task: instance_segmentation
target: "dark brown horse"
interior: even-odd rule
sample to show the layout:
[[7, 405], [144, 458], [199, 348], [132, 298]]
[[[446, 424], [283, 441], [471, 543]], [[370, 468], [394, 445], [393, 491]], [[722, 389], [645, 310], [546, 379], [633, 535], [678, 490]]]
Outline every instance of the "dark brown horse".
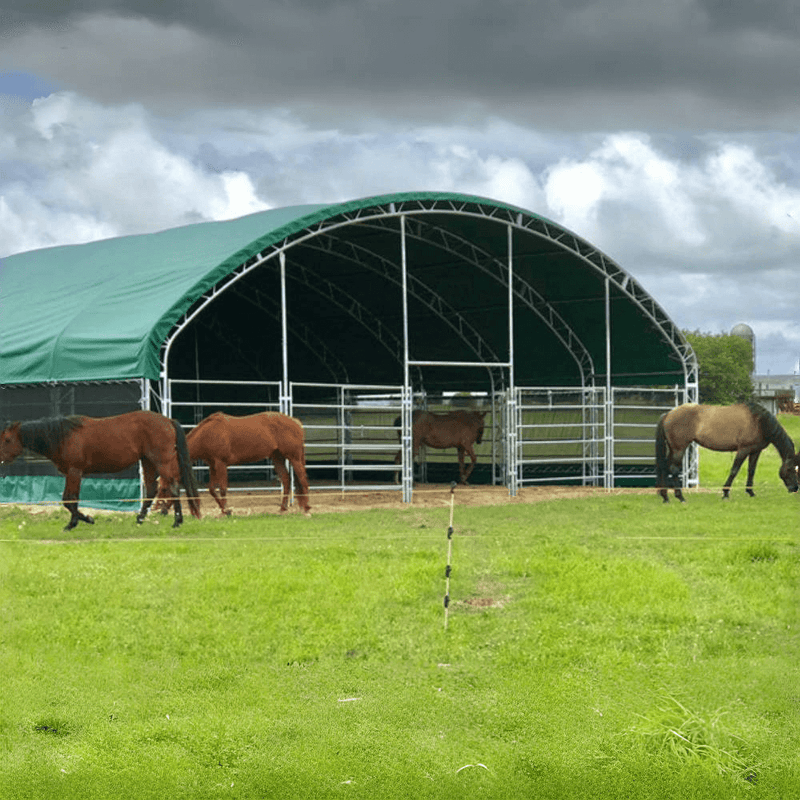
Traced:
[[289, 475], [283, 461], [289, 460], [299, 484], [298, 503], [306, 514], [310, 511], [308, 482], [305, 464], [304, 430], [301, 421], [278, 412], [264, 412], [246, 416], [231, 416], [217, 411], [200, 422], [187, 436], [190, 458], [206, 461], [210, 471], [208, 489], [224, 514], [231, 514], [226, 508], [228, 481], [227, 466], [253, 463], [270, 457], [282, 485], [281, 512], [286, 511], [290, 494]]
[[81, 480], [84, 474], [119, 472], [141, 460], [145, 486], [145, 497], [137, 518], [139, 524], [143, 521], [156, 493], [159, 477], [163, 495], [172, 498], [175, 505], [174, 528], [183, 523], [179, 484], [183, 485], [192, 514], [200, 518], [200, 505], [183, 430], [177, 422], [154, 412], [142, 410], [105, 418], [81, 416], [56, 417], [10, 424], [0, 434], [0, 461], [12, 461], [26, 448], [49, 459], [66, 476], [63, 503], [72, 516], [65, 530], [71, 530], [81, 521], [91, 524], [95, 521], [78, 510]]
[[790, 492], [798, 491], [797, 468], [798, 458], [795, 454], [793, 442], [776, 418], [762, 406], [753, 403], [728, 406], [685, 404], [677, 407], [662, 416], [657, 426], [656, 437], [656, 460], [657, 486], [664, 502], [668, 502], [668, 488], [674, 488], [675, 497], [684, 502], [679, 480], [683, 454], [692, 441], [710, 450], [736, 452], [733, 464], [723, 488], [723, 499], [728, 499], [730, 487], [745, 458], [749, 459], [746, 493], [754, 497], [753, 480], [760, 453], [770, 444], [775, 446], [783, 460], [778, 474]]
[[[443, 413], [415, 410], [412, 414], [412, 455], [416, 457], [422, 444], [437, 449], [457, 448], [458, 452], [460, 483], [465, 485], [477, 462], [477, 458], [472, 445], [482, 443], [486, 412], [459, 410]], [[403, 452], [399, 452], [395, 459], [395, 464], [400, 464]], [[465, 468], [465, 454], [470, 455], [471, 463]], [[396, 428], [401, 426], [401, 416], [394, 421]]]

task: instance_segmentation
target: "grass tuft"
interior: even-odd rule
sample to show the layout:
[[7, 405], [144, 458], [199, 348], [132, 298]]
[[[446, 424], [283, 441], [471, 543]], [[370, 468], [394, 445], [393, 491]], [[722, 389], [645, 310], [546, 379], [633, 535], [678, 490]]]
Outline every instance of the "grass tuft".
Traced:
[[721, 709], [705, 714], [690, 709], [673, 696], [665, 693], [655, 710], [647, 715], [638, 714], [642, 722], [631, 730], [631, 734], [641, 740], [649, 752], [680, 762], [697, 762], [712, 766], [718, 773], [756, 784], [758, 778], [758, 766], [748, 755], [748, 746], [744, 739], [726, 729], [724, 722], [728, 712]]

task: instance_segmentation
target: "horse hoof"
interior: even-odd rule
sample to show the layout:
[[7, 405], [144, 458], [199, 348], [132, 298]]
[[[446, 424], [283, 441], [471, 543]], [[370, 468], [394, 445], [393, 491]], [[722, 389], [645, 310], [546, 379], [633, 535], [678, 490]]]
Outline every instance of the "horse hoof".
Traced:
[[223, 512], [224, 516], [230, 517], [232, 514], [232, 510], [228, 509], [224, 511]]
[[86, 516], [84, 521], [89, 524], [95, 524], [95, 522], [94, 518], [90, 516]]

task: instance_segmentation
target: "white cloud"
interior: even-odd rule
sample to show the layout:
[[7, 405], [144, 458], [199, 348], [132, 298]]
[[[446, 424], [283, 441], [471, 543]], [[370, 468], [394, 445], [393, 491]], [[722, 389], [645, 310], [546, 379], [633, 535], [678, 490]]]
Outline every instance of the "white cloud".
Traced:
[[[603, 240], [609, 217], [601, 213], [605, 204], [612, 204], [619, 217], [615, 224], [621, 229], [629, 228], [624, 219], [626, 214], [639, 220], [644, 215], [650, 216], [657, 226], [654, 232], [684, 246], [697, 247], [705, 242], [706, 236], [699, 223], [690, 190], [695, 181], [695, 168], [680, 165], [657, 152], [646, 136], [635, 134], [616, 134], [608, 137], [602, 145], [582, 159], [563, 160], [548, 170], [545, 188], [547, 203], [567, 226], [591, 239]], [[637, 226], [639, 236], [646, 235], [649, 226]]]
[[[777, 176], [754, 135], [747, 146], [738, 141], [709, 139], [659, 140], [636, 132], [563, 138], [496, 119], [455, 127], [400, 127], [374, 120], [347, 131], [308, 123], [286, 109], [207, 111], [176, 120], [157, 117], [139, 105], [100, 105], [73, 93], [58, 93], [0, 117], [0, 256], [45, 246], [157, 230], [196, 221], [231, 218], [269, 207], [336, 201], [383, 193], [415, 190], [453, 191], [501, 199], [556, 220], [604, 250], [640, 280], [681, 327], [718, 331], [746, 321], [766, 340], [759, 357], [772, 372], [790, 371], [780, 363], [800, 352], [800, 328], [793, 322], [800, 300], [793, 274], [800, 259], [800, 189]], [[782, 156], [787, 164], [795, 163], [790, 140]]]
[[144, 110], [137, 106], [103, 108], [67, 92], [34, 102], [27, 117], [15, 117], [16, 128], [1, 138], [0, 159], [15, 166], [24, 177], [0, 182], [0, 239], [4, 254], [65, 242], [74, 243], [101, 237], [158, 230], [191, 222], [234, 217], [269, 207], [259, 198], [248, 174], [233, 169], [214, 173], [192, 162], [187, 155], [175, 152], [157, 138]]

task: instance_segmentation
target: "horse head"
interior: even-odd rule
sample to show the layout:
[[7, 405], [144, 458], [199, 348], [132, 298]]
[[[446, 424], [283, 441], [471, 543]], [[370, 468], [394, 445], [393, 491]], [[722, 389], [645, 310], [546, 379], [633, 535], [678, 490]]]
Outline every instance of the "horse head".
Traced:
[[23, 450], [23, 445], [20, 436], [20, 422], [7, 424], [0, 434], [0, 463], [13, 461]]
[[798, 467], [800, 467], [800, 451], [799, 453], [784, 460], [780, 468], [779, 474], [789, 492], [797, 492], [800, 487], [798, 485]]

